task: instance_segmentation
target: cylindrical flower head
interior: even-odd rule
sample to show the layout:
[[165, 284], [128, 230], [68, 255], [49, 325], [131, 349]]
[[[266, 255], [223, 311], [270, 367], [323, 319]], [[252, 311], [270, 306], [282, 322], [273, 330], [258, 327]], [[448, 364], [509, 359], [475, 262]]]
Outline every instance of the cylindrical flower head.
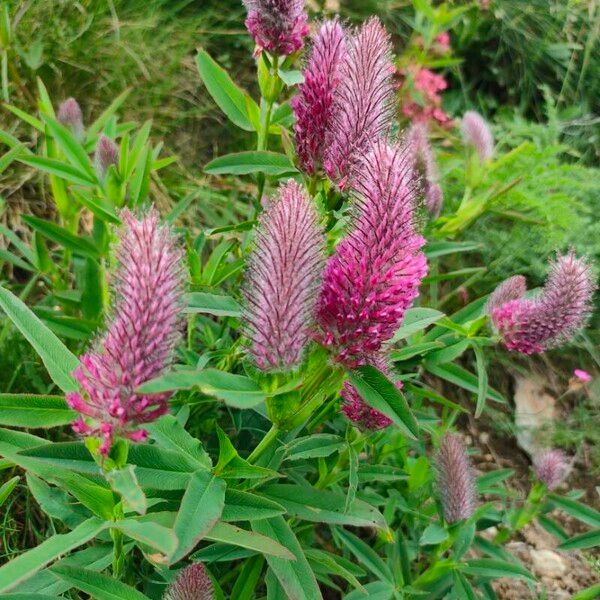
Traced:
[[311, 54], [304, 73], [304, 81], [300, 86], [298, 94], [293, 98], [291, 103], [296, 117], [296, 122], [294, 127], [296, 146], [301, 168], [312, 176], [320, 166], [325, 146], [325, 138], [332, 121], [334, 95], [341, 81], [341, 68], [346, 55], [345, 33], [338, 20], [324, 22], [315, 35]]
[[[392, 421], [385, 415], [370, 406], [361, 398], [356, 389], [350, 382], [346, 381], [343, 386], [341, 396], [344, 401], [341, 409], [348, 419], [353, 422], [362, 429], [371, 430], [378, 430], [391, 425]], [[364, 360], [364, 364], [369, 364], [375, 367], [385, 374], [389, 379], [393, 380], [388, 362], [385, 356], [381, 354], [377, 354]], [[395, 382], [398, 389], [402, 388], [402, 382]]]
[[567, 476], [569, 471], [569, 464], [566, 456], [561, 450], [548, 450], [535, 457], [533, 463], [534, 471], [538, 479], [547, 486], [550, 491], [557, 488]]
[[169, 586], [162, 600], [215, 600], [214, 586], [202, 563], [195, 563], [183, 569], [179, 574], [175, 582]]
[[104, 135], [101, 135], [97, 143], [94, 160], [97, 175], [102, 182], [105, 178], [108, 170], [111, 165], [118, 165], [119, 159], [119, 149], [114, 142]]
[[166, 227], [160, 225], [158, 213], [153, 209], [140, 220], [126, 209], [121, 214], [123, 227], [116, 255], [119, 265], [114, 277], [115, 286], [113, 315], [108, 324], [106, 332], [94, 349], [85, 354], [73, 375], [81, 386], [81, 393], [67, 394], [67, 403], [82, 416], [74, 424], [75, 431], [84, 435], [98, 435], [105, 439], [100, 452], [107, 454], [116, 435], [138, 441], [145, 439], [145, 431], [138, 429], [141, 424], [153, 421], [166, 412], [169, 393], [150, 395], [139, 394], [135, 391], [141, 384], [160, 375], [170, 363], [175, 346], [179, 338], [178, 330], [183, 278], [182, 254], [176, 247], [172, 232]]
[[373, 17], [363, 25], [357, 33], [348, 42], [348, 52], [341, 71], [341, 80], [335, 96], [332, 121], [327, 137], [324, 167], [327, 174], [341, 189], [345, 189], [371, 145], [388, 131], [394, 94], [393, 81], [392, 48], [389, 36], [379, 19]]
[[427, 127], [425, 123], [418, 122], [413, 124], [410, 128], [406, 140], [413, 159], [415, 172], [422, 185], [425, 199], [425, 205], [429, 213], [433, 218], [437, 218], [441, 211], [443, 204], [443, 193], [439, 181], [439, 175], [436, 160], [428, 140]]
[[474, 477], [470, 462], [462, 443], [456, 435], [446, 434], [441, 441], [436, 459], [437, 485], [442, 505], [445, 520], [451, 524], [461, 520], [468, 519], [474, 512], [476, 505], [476, 491]]
[[480, 114], [474, 111], [469, 111], [464, 114], [461, 123], [461, 129], [465, 143], [474, 147], [482, 163], [492, 158], [494, 151], [494, 142], [493, 135], [488, 124]]
[[257, 44], [259, 51], [263, 49], [278, 55], [290, 55], [303, 47], [303, 40], [309, 33], [308, 20], [304, 0], [242, 0], [247, 10], [247, 18], [245, 22], [247, 28]]
[[415, 197], [410, 157], [405, 148], [394, 148], [380, 141], [365, 158], [359, 173], [354, 181], [355, 211], [353, 226], [327, 263], [317, 313], [320, 330], [316, 337], [323, 345], [334, 348], [337, 360], [350, 367], [360, 365], [364, 359], [380, 351], [382, 345], [392, 337], [402, 322], [406, 310], [418, 295], [418, 291], [422, 278], [427, 274], [427, 261], [421, 249], [425, 241], [414, 229]]
[[321, 280], [324, 252], [324, 238], [315, 208], [303, 188], [292, 179], [280, 188], [277, 198], [272, 201], [262, 215], [257, 230], [254, 248], [250, 255], [244, 292], [246, 303], [244, 318], [247, 336], [250, 341], [250, 352], [257, 366], [263, 370], [289, 370], [301, 362], [304, 349], [310, 338], [310, 333], [314, 318], [314, 308]]
[[57, 120], [66, 127], [71, 129], [77, 140], [82, 140], [84, 136], [84, 129], [82, 113], [81, 109], [77, 101], [71, 97], [60, 104], [57, 114]]
[[577, 258], [572, 251], [565, 255], [559, 255], [551, 267], [546, 283], [540, 294], [534, 298], [524, 298], [524, 280], [520, 278], [512, 278], [502, 284], [491, 296], [488, 309], [494, 326], [503, 338], [504, 343], [508, 349], [526, 354], [538, 353], [570, 340], [578, 329], [583, 326], [591, 310], [593, 295], [595, 288], [590, 267], [586, 260]]

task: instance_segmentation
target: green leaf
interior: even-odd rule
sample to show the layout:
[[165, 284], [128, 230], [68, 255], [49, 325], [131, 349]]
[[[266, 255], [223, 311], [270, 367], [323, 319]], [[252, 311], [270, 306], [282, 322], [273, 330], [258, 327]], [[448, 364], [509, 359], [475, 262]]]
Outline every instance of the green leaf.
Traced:
[[317, 490], [311, 487], [288, 484], [273, 484], [261, 488], [261, 492], [267, 497], [282, 505], [290, 515], [308, 521], [360, 527], [375, 527], [383, 530], [387, 530], [387, 524], [382, 514], [375, 508], [369, 504], [359, 499], [355, 499], [346, 512], [346, 496], [340, 493], [322, 490]]
[[147, 502], [146, 497], [137, 480], [135, 472], [135, 468], [132, 464], [119, 469], [114, 469], [106, 473], [106, 478], [113, 490], [120, 494], [123, 499], [126, 508], [134, 511], [140, 514], [145, 514], [147, 507]]
[[285, 460], [292, 461], [313, 458], [323, 458], [331, 455], [346, 446], [345, 441], [339, 436], [332, 434], [313, 434], [313, 435], [300, 438], [292, 441], [286, 448]]
[[67, 407], [65, 400], [62, 396], [17, 394], [0, 394], [0, 425], [13, 427], [42, 428], [53, 427], [67, 424], [73, 421], [75, 417], [75, 413]]
[[131, 587], [108, 576], [89, 569], [75, 567], [62, 565], [57, 565], [49, 569], [73, 587], [90, 595], [96, 600], [150, 600], [147, 596]]
[[456, 242], [440, 241], [438, 242], [428, 242], [424, 250], [425, 253], [429, 260], [451, 254], [474, 251], [482, 248], [480, 243], [474, 242]]
[[98, 516], [104, 519], [109, 520], [113, 517], [115, 504], [113, 494], [110, 489], [94, 483], [84, 476], [64, 470], [51, 471], [49, 475], [44, 476], [44, 478], [60, 487], [72, 495], [91, 511]]
[[373, 573], [377, 578], [393, 584], [394, 578], [388, 564], [367, 544], [355, 535], [341, 528], [334, 529], [334, 535], [342, 544], [346, 546], [355, 557], [360, 565], [363, 566]]
[[419, 541], [419, 544], [423, 546], [432, 545], [436, 545], [448, 539], [448, 533], [446, 529], [436, 523], [430, 523], [423, 532]]
[[263, 173], [268, 176], [276, 176], [284, 174], [297, 172], [287, 155], [268, 151], [246, 151], [244, 152], [234, 153], [219, 157], [209, 162], [204, 168], [205, 172], [211, 175], [244, 175], [256, 173]]
[[528, 570], [521, 566], [514, 563], [500, 560], [490, 559], [473, 559], [466, 562], [461, 568], [464, 573], [486, 579], [493, 579], [506, 577], [511, 578], [517, 578], [526, 579], [535, 582], [535, 578]]
[[35, 230], [45, 237], [80, 255], [95, 259], [100, 258], [100, 253], [94, 242], [87, 238], [75, 235], [64, 228], [49, 221], [31, 216], [26, 215], [21, 218]]
[[593, 527], [600, 528], [600, 512], [593, 508], [571, 499], [559, 496], [555, 494], [550, 494], [548, 498], [550, 499], [555, 506], [563, 510], [569, 515], [582, 522]]
[[471, 341], [467, 339], [462, 339], [457, 342], [447, 346], [428, 355], [426, 359], [426, 366], [441, 364], [445, 364], [453, 361], [464, 353], [471, 345]]
[[209, 314], [217, 316], [227, 316], [240, 317], [242, 314], [242, 308], [233, 297], [199, 292], [194, 292], [185, 295], [184, 302], [186, 307], [184, 312], [191, 313], [196, 313]]
[[404, 396], [388, 378], [376, 368], [370, 365], [365, 365], [349, 372], [350, 381], [363, 400], [369, 405], [385, 415], [403, 430], [405, 434], [414, 439], [418, 439], [419, 429], [418, 424], [408, 405]]
[[0, 592], [6, 592], [16, 588], [22, 582], [26, 580], [53, 560], [59, 556], [67, 553], [71, 550], [84, 544], [95, 537], [102, 531], [107, 528], [108, 524], [96, 518], [91, 518], [83, 523], [67, 534], [56, 534], [32, 549], [19, 555], [0, 567]]
[[177, 562], [186, 556], [213, 527], [220, 517], [224, 507], [226, 485], [224, 480], [217, 477], [206, 471], [202, 470], [193, 474], [183, 497], [173, 528], [179, 542], [176, 552], [169, 556], [170, 564]]
[[217, 64], [205, 50], [199, 49], [196, 59], [199, 74], [212, 98], [233, 124], [247, 131], [255, 131], [252, 121], [256, 119], [251, 118], [250, 111], [257, 116], [259, 111], [258, 106], [248, 95], [236, 85], [225, 70]]
[[69, 182], [88, 187], [96, 185], [96, 179], [77, 168], [57, 159], [35, 156], [21, 156], [17, 158], [18, 161], [53, 175], [55, 175]]
[[300, 84], [304, 82], [304, 76], [302, 71], [296, 70], [289, 70], [279, 69], [278, 74], [280, 78], [288, 87], [292, 87]]
[[417, 307], [406, 310], [402, 325], [396, 332], [391, 341], [392, 344], [406, 338], [423, 329], [445, 316], [444, 313], [431, 308]]
[[269, 565], [290, 600], [321, 600], [322, 596], [318, 584], [299, 543], [292, 530], [282, 517], [276, 517], [269, 520], [256, 521], [251, 524], [254, 531], [273, 539], [286, 548], [295, 556], [295, 561], [278, 558], [269, 555], [265, 556]]
[[275, 517], [280, 515], [285, 514], [286, 510], [281, 504], [260, 495], [232, 489], [227, 489], [225, 496], [225, 505], [221, 516], [221, 520], [226, 522], [231, 521], [249, 521]]
[[394, 598], [395, 586], [389, 582], [381, 581], [377, 581], [375, 582], [369, 583], [364, 586], [364, 592], [359, 589], [353, 591], [344, 597], [344, 600], [390, 600]]
[[457, 570], [453, 571], [454, 586], [454, 590], [458, 599], [463, 600], [479, 600], [479, 598], [476, 594], [471, 585], [465, 576]]
[[52, 380], [65, 392], [74, 391], [79, 388], [70, 374], [80, 365], [78, 360], [62, 343], [31, 311], [23, 302], [9, 291], [0, 286], [0, 306], [11, 320], [33, 347], [44, 363]]
[[15, 476], [0, 486], [0, 508], [4, 504], [16, 486], [20, 479], [20, 476]]
[[206, 369], [199, 371], [186, 371], [171, 373], [145, 383], [137, 389], [141, 393], [153, 394], [168, 391], [197, 388], [206, 395], [214, 396], [231, 406], [243, 409], [253, 408], [265, 400], [264, 394], [258, 385], [247, 377], [233, 374], [213, 369]]
[[558, 548], [560, 550], [566, 550], [585, 549], [600, 546], [600, 528], [574, 537], [567, 540], [560, 544]]
[[441, 342], [427, 342], [420, 344], [411, 344], [399, 350], [392, 351], [390, 354], [390, 359], [395, 362], [399, 362], [408, 360], [416, 356], [423, 355], [427, 355], [429, 352], [445, 347]]
[[[157, 550], [162, 553], [165, 557], [170, 556], [176, 551], [178, 543], [177, 537], [171, 529], [150, 520], [141, 520], [131, 518], [127, 519], [122, 519], [114, 522], [114, 526], [125, 534], [143, 545]], [[153, 518], [152, 514], [141, 518], [144, 519]]]
[[600, 583], [599, 583], [578, 592], [572, 596], [571, 600], [597, 600], [598, 597], [600, 597]]
[[254, 531], [249, 531], [227, 523], [219, 522], [212, 529], [205, 537], [206, 540], [232, 545], [252, 550], [262, 554], [266, 554], [283, 559], [290, 560], [294, 560], [294, 554], [285, 546], [268, 536]]
[[475, 354], [478, 380], [478, 387], [476, 409], [475, 414], [475, 418], [479, 418], [481, 415], [484, 409], [489, 387], [485, 356], [482, 348], [474, 343], [473, 350]]
[[90, 139], [100, 133], [108, 122], [122, 105], [131, 92], [131, 89], [127, 89], [115, 98], [107, 108], [87, 129], [87, 138]]
[[58, 597], [53, 595], [40, 594], [18, 593], [14, 594], [10, 593], [8, 594], [3, 594], [0, 597], [3, 600], [62, 600], [62, 597]]

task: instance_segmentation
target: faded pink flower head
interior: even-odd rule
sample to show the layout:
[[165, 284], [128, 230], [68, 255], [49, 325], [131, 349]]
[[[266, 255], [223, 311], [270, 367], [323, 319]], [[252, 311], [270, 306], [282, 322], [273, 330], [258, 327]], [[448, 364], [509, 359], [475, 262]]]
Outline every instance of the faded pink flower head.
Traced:
[[477, 504], [475, 481], [471, 464], [464, 447], [457, 436], [446, 433], [442, 439], [436, 458], [437, 484], [443, 509], [445, 520], [451, 524], [461, 520], [468, 519], [473, 513]]
[[[348, 419], [353, 422], [362, 429], [371, 430], [378, 430], [391, 425], [392, 421], [385, 415], [368, 405], [360, 396], [356, 389], [350, 382], [346, 381], [343, 386], [341, 396], [344, 401], [341, 409]], [[385, 356], [381, 354], [377, 354], [364, 360], [363, 364], [369, 364], [377, 368], [391, 380], [393, 380], [388, 362]], [[398, 389], [402, 388], [402, 382], [395, 382]]]
[[570, 466], [566, 456], [561, 450], [547, 450], [534, 457], [533, 464], [535, 473], [538, 479], [547, 486], [549, 490], [553, 490], [559, 486], [569, 474]]
[[207, 573], [203, 564], [199, 562], [188, 566], [181, 571], [174, 583], [169, 586], [162, 600], [215, 600], [215, 596], [214, 587], [210, 578]]
[[444, 32], [440, 34], [435, 38], [435, 44], [434, 48], [438, 54], [445, 54], [450, 51], [450, 36], [448, 32]]
[[418, 65], [410, 65], [405, 69], [400, 71], [400, 75], [404, 78], [400, 89], [403, 91], [402, 114], [408, 118], [414, 123], [426, 123], [433, 120], [443, 127], [449, 127], [453, 122], [441, 107], [442, 101], [441, 93], [447, 88], [447, 83], [443, 76]]
[[494, 151], [494, 139], [490, 127], [483, 117], [478, 113], [474, 111], [469, 111], [464, 114], [461, 123], [461, 129], [465, 143], [474, 147], [481, 162], [484, 162], [492, 158]]
[[72, 409], [80, 413], [80, 417], [74, 424], [75, 431], [83, 435], [97, 435], [104, 439], [100, 452], [107, 455], [115, 437], [122, 436], [137, 441], [145, 439], [145, 432], [138, 426], [153, 421], [166, 412], [169, 393], [150, 395], [138, 394], [135, 390], [142, 384], [160, 375], [169, 365], [177, 342], [181, 295], [184, 281], [182, 256], [168, 227], [160, 225], [158, 213], [154, 209], [138, 220], [128, 209], [121, 212], [123, 227], [117, 252], [118, 268], [114, 276], [115, 286], [113, 315], [108, 324], [106, 332], [93, 349], [83, 356], [74, 376], [80, 385], [81, 392], [67, 394], [67, 402]]
[[75, 137], [80, 141], [84, 138], [84, 127], [82, 113], [81, 109], [77, 101], [71, 97], [61, 103], [57, 112], [57, 120], [64, 126], [71, 129]]
[[242, 0], [247, 10], [247, 18], [245, 22], [247, 28], [257, 44], [259, 52], [263, 49], [278, 55], [289, 55], [301, 49], [303, 45], [303, 40], [309, 33], [308, 18], [305, 8], [305, 0]]
[[287, 370], [299, 364], [305, 347], [309, 341], [318, 289], [320, 284], [324, 253], [324, 238], [315, 208], [303, 187], [291, 179], [279, 189], [278, 197], [272, 201], [261, 216], [252, 253], [249, 260], [244, 292], [246, 303], [244, 319], [247, 329], [246, 334], [250, 341], [250, 352], [259, 368], [265, 370]]
[[346, 56], [345, 32], [337, 20], [324, 22], [315, 35], [311, 54], [304, 73], [304, 82], [300, 86], [298, 94], [291, 101], [296, 119], [294, 127], [296, 146], [301, 168], [310, 175], [314, 174], [321, 164], [325, 145], [325, 137], [332, 123], [334, 95], [341, 81], [341, 68]]
[[488, 310], [495, 327], [502, 337], [505, 345], [510, 350], [529, 354], [538, 353], [570, 340], [573, 336], [584, 324], [591, 310], [595, 285], [592, 278], [592, 272], [586, 260], [577, 258], [572, 251], [559, 257], [551, 265], [550, 271], [545, 285], [536, 298], [524, 298], [525, 287], [524, 279], [514, 277], [501, 284], [489, 299]]
[[426, 241], [415, 230], [414, 216], [416, 204], [410, 155], [405, 148], [394, 148], [380, 140], [365, 157], [353, 185], [355, 198], [353, 226], [327, 263], [316, 318], [321, 329], [316, 338], [324, 345], [334, 349], [337, 360], [350, 367], [363, 364], [365, 358], [377, 353], [385, 342], [391, 338], [402, 322], [406, 310], [418, 295], [419, 286], [427, 271], [427, 261], [421, 249]]
[[580, 381], [584, 383], [588, 383], [592, 381], [593, 379], [592, 375], [588, 372], [582, 369], [575, 369], [574, 372], [574, 376]]
[[425, 201], [425, 205], [429, 213], [433, 218], [437, 218], [441, 211], [443, 204], [443, 193], [439, 181], [439, 176], [437, 164], [431, 147], [428, 140], [427, 127], [425, 123], [416, 122], [410, 128], [406, 140], [408, 145], [408, 149], [412, 156], [413, 163], [417, 179], [421, 182], [424, 193]]
[[378, 18], [373, 17], [362, 26], [354, 36], [349, 39], [347, 56], [342, 66], [341, 79], [334, 101], [332, 123], [327, 135], [324, 168], [328, 176], [342, 189], [346, 188], [372, 143], [388, 132], [391, 116], [391, 111], [394, 95], [393, 81], [392, 48], [389, 36]]
[[108, 170], [111, 165], [118, 165], [119, 159], [119, 149], [114, 142], [104, 135], [101, 135], [97, 143], [94, 160], [97, 175], [102, 182], [105, 178]]

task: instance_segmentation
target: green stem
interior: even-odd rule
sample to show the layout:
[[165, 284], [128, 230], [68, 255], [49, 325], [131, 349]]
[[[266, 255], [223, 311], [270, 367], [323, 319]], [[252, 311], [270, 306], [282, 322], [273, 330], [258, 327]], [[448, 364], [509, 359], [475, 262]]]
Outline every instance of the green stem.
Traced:
[[119, 530], [114, 528], [110, 530], [111, 537], [113, 541], [113, 551], [112, 572], [113, 576], [116, 580], [120, 580], [123, 574], [124, 560], [125, 559], [123, 551], [123, 533]]
[[254, 464], [265, 452], [276, 439], [279, 433], [279, 429], [273, 424], [271, 428], [267, 433], [246, 460], [249, 464]]

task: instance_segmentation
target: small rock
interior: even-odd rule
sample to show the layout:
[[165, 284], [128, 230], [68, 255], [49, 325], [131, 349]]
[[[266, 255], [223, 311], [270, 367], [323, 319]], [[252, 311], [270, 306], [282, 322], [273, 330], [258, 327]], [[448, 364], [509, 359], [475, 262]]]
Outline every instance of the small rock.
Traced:
[[563, 558], [558, 554], [550, 550], [544, 549], [539, 550], [535, 549], [531, 549], [531, 557], [534, 570], [541, 576], [545, 576], [553, 578], [560, 577], [566, 573], [567, 566]]
[[482, 531], [481, 532], [481, 536], [485, 539], [490, 541], [494, 539], [498, 533], [498, 529], [494, 526], [492, 526]]
[[479, 440], [481, 444], [486, 445], [487, 445], [490, 439], [490, 437], [489, 433], [485, 432], [481, 432], [479, 436]]

